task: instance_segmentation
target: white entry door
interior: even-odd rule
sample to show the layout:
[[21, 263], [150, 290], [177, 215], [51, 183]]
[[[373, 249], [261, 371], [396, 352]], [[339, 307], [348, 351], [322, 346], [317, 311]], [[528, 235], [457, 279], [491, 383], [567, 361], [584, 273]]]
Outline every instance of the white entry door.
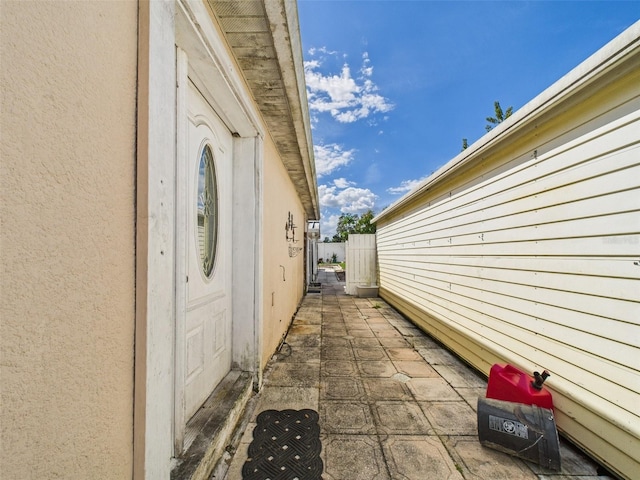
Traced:
[[185, 310], [176, 319], [184, 322], [184, 328], [177, 329], [180, 334], [178, 350], [183, 350], [183, 418], [186, 422], [197, 410], [229, 371], [231, 366], [231, 295], [232, 145], [232, 135], [191, 81], [187, 81], [186, 104], [187, 127], [182, 162], [179, 158], [179, 168], [184, 168], [178, 187], [179, 202], [178, 225], [184, 228], [182, 241], [177, 244], [183, 246], [183, 252], [178, 252], [177, 260], [185, 263], [176, 270], [186, 274], [177, 280], [179, 290], [181, 280], [184, 301], [178, 303]]

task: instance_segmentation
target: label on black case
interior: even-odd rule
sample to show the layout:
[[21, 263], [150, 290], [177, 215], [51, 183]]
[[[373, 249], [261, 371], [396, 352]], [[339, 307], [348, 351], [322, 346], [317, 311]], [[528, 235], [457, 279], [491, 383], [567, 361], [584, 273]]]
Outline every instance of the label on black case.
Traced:
[[529, 438], [528, 434], [528, 430], [527, 426], [519, 422], [512, 420], [494, 416], [489, 414], [489, 429], [492, 430], [522, 438], [527, 439]]

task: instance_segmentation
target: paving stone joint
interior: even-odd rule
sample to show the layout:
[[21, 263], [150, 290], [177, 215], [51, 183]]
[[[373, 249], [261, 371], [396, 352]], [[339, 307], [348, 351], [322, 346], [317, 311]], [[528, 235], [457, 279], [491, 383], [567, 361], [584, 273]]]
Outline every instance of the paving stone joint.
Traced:
[[242, 421], [239, 444], [228, 449], [235, 454], [225, 461], [229, 468], [217, 469], [212, 479], [240, 480], [257, 415], [266, 410], [311, 409], [319, 412], [323, 480], [441, 480], [614, 480], [610, 477], [598, 476], [598, 464], [561, 438], [562, 472], [552, 472], [534, 464], [480, 445], [477, 434], [477, 399], [486, 392], [486, 380], [451, 352], [417, 328], [380, 298], [358, 298], [344, 294], [344, 282], [339, 280], [331, 268], [319, 271], [320, 293], [307, 294], [300, 306], [280, 352], [274, 355], [265, 372], [263, 388], [251, 401]]

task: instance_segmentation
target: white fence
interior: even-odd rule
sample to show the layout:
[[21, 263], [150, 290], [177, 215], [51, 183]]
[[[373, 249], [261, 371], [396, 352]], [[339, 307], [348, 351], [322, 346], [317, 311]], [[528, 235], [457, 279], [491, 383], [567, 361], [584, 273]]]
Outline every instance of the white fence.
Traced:
[[346, 293], [350, 295], [357, 295], [357, 285], [377, 285], [376, 240], [376, 234], [350, 234], [346, 246]]
[[[318, 249], [318, 259], [322, 259], [324, 263], [337, 262], [344, 262], [346, 257], [345, 256], [345, 242], [331, 243], [317, 243]], [[333, 258], [334, 254], [336, 256], [335, 261]]]

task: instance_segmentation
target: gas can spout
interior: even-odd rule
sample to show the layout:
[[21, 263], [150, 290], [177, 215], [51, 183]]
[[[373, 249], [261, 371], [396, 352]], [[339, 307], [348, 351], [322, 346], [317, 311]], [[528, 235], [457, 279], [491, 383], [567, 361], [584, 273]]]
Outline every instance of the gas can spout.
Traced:
[[546, 378], [550, 376], [549, 372], [545, 369], [541, 374], [537, 371], [533, 373], [534, 379], [535, 380], [531, 382], [531, 386], [537, 390], [541, 390], [544, 382]]

